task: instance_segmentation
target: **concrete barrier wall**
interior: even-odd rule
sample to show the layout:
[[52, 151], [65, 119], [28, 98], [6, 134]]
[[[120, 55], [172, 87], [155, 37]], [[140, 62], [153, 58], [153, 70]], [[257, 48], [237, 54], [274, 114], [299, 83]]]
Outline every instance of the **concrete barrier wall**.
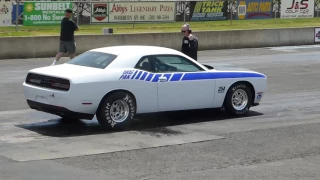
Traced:
[[[233, 49], [242, 48], [250, 48], [293, 45], [307, 45], [314, 44], [314, 30], [313, 26], [308, 28], [294, 28], [272, 29], [248, 30], [216, 31], [209, 31], [193, 32], [199, 38], [199, 50]], [[94, 48], [118, 45], [153, 45], [167, 47], [180, 50], [183, 34], [178, 32], [176, 33], [156, 33], [134, 34], [93, 35], [76, 35], [77, 51], [78, 54]], [[32, 58], [49, 57], [54, 57], [58, 50], [59, 40], [59, 36], [42, 36], [38, 37], [8, 37], [0, 38], [0, 59]]]

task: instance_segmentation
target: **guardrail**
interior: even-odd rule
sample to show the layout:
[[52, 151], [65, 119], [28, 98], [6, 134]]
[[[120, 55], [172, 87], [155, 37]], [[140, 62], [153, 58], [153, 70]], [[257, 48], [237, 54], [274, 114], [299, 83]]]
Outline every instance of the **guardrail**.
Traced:
[[[305, 45], [314, 44], [316, 35], [314, 26], [309, 28], [294, 28], [272, 29], [246, 30], [224, 31], [209, 31], [195, 32], [195, 34], [199, 39], [199, 50], [208, 50], [242, 48], [248, 48], [267, 47], [293, 45]], [[141, 34], [122, 34], [100, 35], [79, 35], [75, 37], [77, 45], [77, 54], [95, 48], [119, 45], [151, 45], [167, 47], [180, 50], [183, 36], [181, 33], [145, 33]], [[27, 58], [54, 57], [58, 51], [59, 39], [57, 36], [40, 36], [38, 37], [8, 37], [0, 38], [0, 59]]]

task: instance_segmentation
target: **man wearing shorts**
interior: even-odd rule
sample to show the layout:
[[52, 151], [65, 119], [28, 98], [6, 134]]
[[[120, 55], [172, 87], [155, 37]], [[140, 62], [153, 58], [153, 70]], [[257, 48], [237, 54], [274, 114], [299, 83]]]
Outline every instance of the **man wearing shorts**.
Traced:
[[64, 53], [68, 53], [70, 55], [70, 59], [74, 58], [75, 57], [76, 45], [74, 37], [74, 31], [78, 31], [79, 29], [77, 25], [70, 19], [72, 16], [72, 11], [71, 9], [67, 9], [64, 17], [61, 22], [60, 42], [59, 47], [59, 52], [56, 56], [56, 58], [53, 62], [52, 65], [55, 65], [58, 60], [59, 62], [59, 60]]

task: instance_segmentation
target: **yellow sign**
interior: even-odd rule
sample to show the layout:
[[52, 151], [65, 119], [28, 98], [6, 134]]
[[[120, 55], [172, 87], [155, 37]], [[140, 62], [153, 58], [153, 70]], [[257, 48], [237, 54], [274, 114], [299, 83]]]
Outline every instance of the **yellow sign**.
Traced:
[[204, 1], [202, 2], [196, 2], [193, 13], [192, 14], [191, 21], [195, 21], [218, 20], [226, 20], [226, 10], [227, 6], [226, 1]]
[[249, 4], [248, 2], [247, 12], [267, 12], [271, 11], [271, 2], [250, 2]]
[[221, 1], [208, 1], [206, 2], [197, 2], [196, 7], [195, 5], [194, 13], [205, 13], [218, 12], [222, 12], [222, 9], [224, 4], [223, 3], [225, 2]]
[[239, 1], [238, 8], [238, 19], [245, 19], [246, 11], [246, 2], [244, 1]]

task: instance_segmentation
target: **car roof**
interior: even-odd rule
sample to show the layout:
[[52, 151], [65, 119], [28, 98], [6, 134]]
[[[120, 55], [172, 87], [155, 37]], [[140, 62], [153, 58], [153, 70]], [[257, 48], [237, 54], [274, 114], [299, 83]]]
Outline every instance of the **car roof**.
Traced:
[[126, 55], [130, 53], [132, 53], [136, 55], [140, 55], [145, 56], [143, 55], [162, 54], [172, 54], [181, 55], [182, 53], [176, 50], [164, 47], [155, 46], [139, 45], [125, 45], [121, 46], [113, 46], [98, 48], [90, 50], [90, 51], [94, 51], [99, 52], [108, 53], [116, 55]]
[[[115, 46], [103, 47], [89, 50], [92, 51], [106, 53], [113, 54], [118, 56], [117, 60], [112, 62], [108, 67], [109, 68], [133, 68], [139, 60], [141, 57], [151, 55], [167, 54], [174, 55], [179, 55], [184, 57], [190, 60], [188, 56], [181, 52], [177, 50], [165, 47], [156, 46], [140, 45], [123, 45], [119, 46]], [[207, 69], [202, 64], [195, 61], [193, 62], [197, 64], [204, 69]]]

